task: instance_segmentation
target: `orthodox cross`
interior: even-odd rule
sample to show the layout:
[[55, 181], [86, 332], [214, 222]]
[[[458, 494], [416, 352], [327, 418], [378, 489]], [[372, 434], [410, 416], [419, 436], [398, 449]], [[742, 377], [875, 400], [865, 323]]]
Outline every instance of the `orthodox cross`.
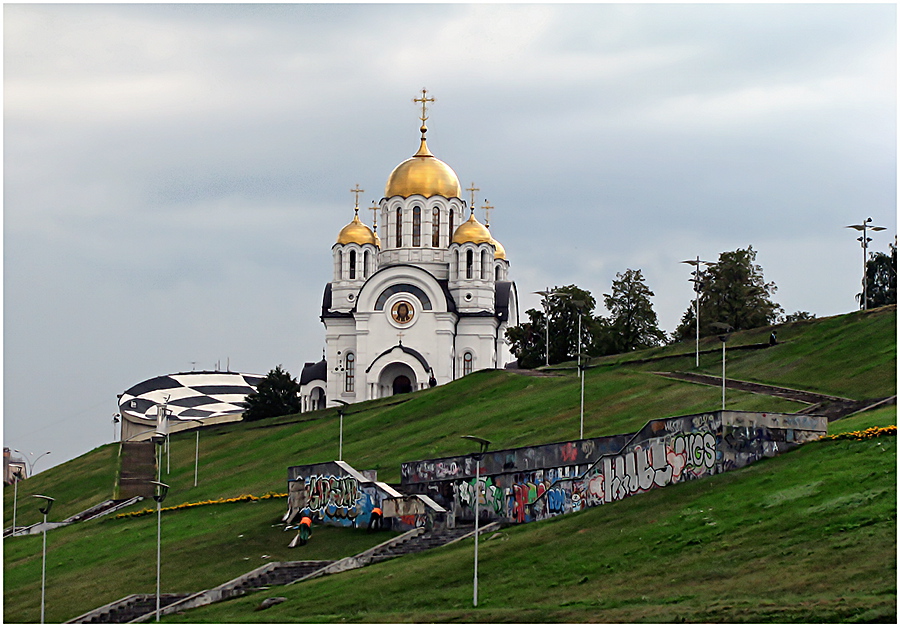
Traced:
[[489, 228], [490, 224], [490, 211], [494, 209], [494, 207], [488, 204], [488, 200], [485, 198], [485, 204], [481, 207], [485, 212], [485, 226]]
[[474, 187], [474, 182], [472, 182], [470, 187], [465, 190], [470, 192], [470, 207], [474, 212], [475, 193], [481, 189]]
[[373, 231], [377, 233], [377, 213], [379, 208], [373, 201], [372, 206], [368, 209], [373, 212]]
[[403, 334], [401, 330], [400, 332], [397, 333], [398, 339], [398, 343], [401, 347], [402, 345], [402, 338]]
[[422, 115], [420, 118], [424, 127], [425, 122], [428, 118], [426, 114], [426, 104], [429, 102], [435, 102], [434, 98], [426, 98], [427, 91], [424, 87], [422, 90], [422, 97], [413, 99], [413, 103], [422, 103]]
[[355, 194], [355, 210], [358, 214], [359, 205], [358, 207], [358, 200], [359, 194], [366, 191], [360, 188], [358, 182], [355, 186], [355, 188], [350, 190], [351, 192]]

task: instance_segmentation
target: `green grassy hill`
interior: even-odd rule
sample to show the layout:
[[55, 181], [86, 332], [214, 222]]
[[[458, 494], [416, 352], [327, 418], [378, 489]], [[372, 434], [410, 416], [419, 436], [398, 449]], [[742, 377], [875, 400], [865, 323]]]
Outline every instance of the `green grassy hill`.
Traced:
[[[822, 442], [738, 472], [650, 493], [571, 516], [509, 529], [485, 545], [486, 559], [497, 564], [482, 569], [483, 607], [471, 611], [470, 552], [463, 545], [277, 591], [291, 600], [262, 614], [247, 611], [248, 598], [188, 613], [185, 620], [214, 622], [336, 620], [376, 621], [609, 620], [744, 620], [750, 606], [759, 609], [749, 620], [830, 620], [883, 618], [895, 607], [896, 437], [877, 442]], [[469, 445], [458, 436], [474, 432], [502, 448], [577, 438], [579, 382], [573, 371], [546, 378], [490, 370], [420, 393], [353, 405], [344, 419], [344, 459], [358, 469], [377, 469], [381, 480], [397, 482], [402, 461], [467, 453]], [[181, 510], [163, 515], [163, 590], [188, 593], [215, 586], [268, 561], [343, 557], [388, 537], [323, 528], [307, 548], [290, 550], [278, 523], [286, 504], [275, 499]], [[728, 376], [859, 399], [896, 394], [896, 307], [778, 327], [780, 344], [763, 350], [728, 353]], [[247, 424], [224, 425], [200, 431], [200, 486], [193, 488], [194, 433], [172, 436], [169, 505], [286, 489], [286, 467], [337, 458], [338, 421], [335, 409]], [[57, 623], [131, 593], [154, 591], [156, 516], [91, 521], [48, 533], [47, 619]], [[693, 343], [599, 359], [585, 377], [585, 437], [634, 431], [651, 419], [716, 409], [721, 403], [721, 390], [659, 377], [653, 371], [678, 370], [721, 374], [720, 342], [704, 341], [700, 369], [694, 369]], [[34, 477], [19, 485], [18, 524], [37, 522], [39, 514], [27, 494], [44, 493], [58, 499], [50, 519], [60, 520], [112, 495], [117, 446], [109, 444]], [[39, 617], [40, 537], [4, 539], [4, 621], [35, 622]], [[801, 403], [728, 390], [727, 409], [797, 412]], [[838, 431], [896, 422], [895, 406], [832, 423]], [[729, 347], [766, 341], [768, 328], [733, 334]], [[4, 524], [11, 523], [12, 488], [4, 489]], [[722, 518], [705, 520], [694, 510], [723, 507]], [[840, 569], [823, 566], [830, 558]]]

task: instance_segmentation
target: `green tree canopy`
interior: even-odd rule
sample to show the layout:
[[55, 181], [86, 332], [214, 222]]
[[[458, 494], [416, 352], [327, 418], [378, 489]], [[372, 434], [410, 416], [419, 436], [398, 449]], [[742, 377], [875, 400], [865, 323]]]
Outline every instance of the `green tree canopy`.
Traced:
[[[549, 363], [553, 364], [575, 359], [578, 352], [578, 322], [581, 315], [582, 337], [582, 352], [597, 352], [598, 332], [601, 322], [592, 314], [597, 302], [589, 291], [583, 290], [574, 285], [569, 285], [549, 290], [554, 294], [546, 298], [550, 321], [549, 333], [550, 339]], [[529, 320], [507, 330], [506, 335], [511, 344], [511, 349], [522, 368], [535, 368], [545, 363], [546, 330], [545, 316], [543, 310], [529, 309], [526, 313]]]
[[243, 416], [246, 421], [260, 420], [266, 418], [293, 414], [301, 412], [300, 391], [300, 383], [279, 365], [261, 380], [255, 392], [248, 395], [244, 402], [245, 410]]
[[606, 326], [607, 341], [604, 353], [619, 353], [658, 346], [667, 340], [665, 332], [659, 329], [657, 317], [650, 300], [654, 294], [645, 283], [640, 269], [636, 270], [627, 269], [624, 274], [618, 272], [612, 284], [611, 294], [604, 294], [604, 303], [611, 315]]
[[[866, 308], [872, 308], [890, 304], [896, 304], [897, 300], [896, 290], [897, 268], [897, 245], [890, 245], [891, 255], [881, 252], [871, 253], [866, 265], [866, 279], [867, 283], [866, 292], [867, 299]], [[863, 292], [856, 295], [856, 297], [862, 307]]]
[[[700, 288], [700, 335], [705, 337], [719, 333], [721, 329], [714, 324], [727, 324], [735, 330], [744, 330], [775, 323], [783, 311], [780, 305], [772, 301], [770, 297], [777, 289], [774, 282], [765, 283], [762, 267], [755, 263], [757, 253], [751, 246], [744, 249], [721, 253], [718, 262], [699, 272]], [[684, 315], [673, 335], [677, 341], [694, 337], [696, 321], [693, 302]]]

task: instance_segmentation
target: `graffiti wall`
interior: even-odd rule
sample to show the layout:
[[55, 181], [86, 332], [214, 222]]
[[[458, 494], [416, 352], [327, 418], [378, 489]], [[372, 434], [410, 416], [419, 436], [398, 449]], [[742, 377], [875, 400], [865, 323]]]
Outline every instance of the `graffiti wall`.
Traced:
[[303, 516], [309, 516], [314, 522], [347, 527], [367, 527], [371, 518], [372, 510], [376, 507], [382, 508], [383, 500], [400, 497], [400, 493], [386, 484], [370, 480], [344, 462], [328, 462], [328, 463], [289, 467], [288, 472], [288, 511], [284, 518], [287, 523], [295, 522]]
[[[480, 518], [524, 523], [607, 503], [649, 490], [742, 467], [764, 457], [772, 456], [825, 433], [827, 422], [823, 417], [747, 412], [713, 412], [702, 414], [650, 421], [638, 433], [610, 438], [598, 445], [599, 437], [583, 447], [580, 441], [490, 453], [482, 461], [476, 486], [473, 457], [407, 462], [405, 478], [430, 480], [411, 482], [404, 487], [429, 495], [463, 521], [474, 519], [476, 506]], [[518, 470], [503, 467], [502, 460], [527, 460], [532, 464], [530, 468]]]

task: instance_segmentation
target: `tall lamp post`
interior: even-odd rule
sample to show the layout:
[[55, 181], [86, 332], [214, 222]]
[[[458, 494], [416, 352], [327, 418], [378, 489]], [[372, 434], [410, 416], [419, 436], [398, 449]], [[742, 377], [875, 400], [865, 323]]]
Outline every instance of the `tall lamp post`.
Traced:
[[[26, 464], [27, 475], [32, 477], [35, 465], [42, 457], [51, 453], [50, 451], [43, 453], [36, 458], [33, 462], [28, 459], [28, 455], [34, 455], [33, 453], [27, 454], [17, 448], [13, 451], [23, 456], [23, 460]], [[21, 475], [18, 475], [14, 483], [14, 502], [12, 526], [12, 534], [14, 537], [17, 533], [16, 521], [17, 515], [17, 487], [18, 481], [22, 479]]]
[[726, 369], [725, 371], [726, 358], [725, 349], [729, 331], [733, 330], [732, 326], [725, 323], [716, 322], [711, 325], [721, 330], [719, 338], [722, 343], [722, 410], [725, 411]]
[[873, 240], [867, 237], [867, 230], [878, 231], [886, 230], [886, 227], [874, 226], [869, 224], [874, 220], [870, 217], [860, 224], [854, 225], [850, 225], [844, 228], [851, 228], [862, 232], [861, 236], [856, 239], [860, 241], [863, 252], [863, 288], [862, 309], [867, 310], [867, 274], [866, 270], [867, 256], [867, 251], [868, 243]]
[[584, 407], [584, 369], [582, 366], [582, 315], [585, 302], [580, 300], [573, 300], [572, 303], [578, 310], [578, 326], [577, 357], [577, 363], [580, 379], [580, 426], [579, 439], [583, 439]]
[[343, 461], [342, 453], [343, 431], [343, 421], [344, 415], [343, 406], [349, 405], [349, 403], [345, 401], [337, 399], [332, 399], [331, 402], [338, 403], [342, 405], [337, 408], [338, 413], [339, 417], [339, 450], [338, 461]]
[[149, 482], [154, 485], [154, 495], [153, 497], [157, 504], [158, 523], [157, 528], [157, 558], [156, 581], [156, 609], [155, 620], [159, 623], [160, 615], [160, 585], [161, 545], [161, 504], [165, 498], [169, 489], [167, 484], [157, 481]]
[[478, 556], [479, 522], [480, 480], [480, 463], [491, 441], [475, 436], [469, 435], [465, 435], [460, 437], [473, 441], [480, 445], [480, 452], [472, 454], [476, 464], [475, 497], [475, 528], [474, 569], [473, 592], [473, 607], [477, 607], [478, 603]]
[[41, 608], [40, 621], [43, 625], [45, 621], [45, 593], [46, 571], [46, 545], [47, 523], [47, 518], [55, 499], [48, 496], [40, 495], [31, 495], [35, 498], [42, 500], [43, 503], [39, 510], [43, 515], [43, 538], [42, 561], [41, 596]]
[[545, 315], [545, 365], [549, 367], [549, 298], [552, 296], [558, 296], [564, 294], [561, 292], [551, 292], [549, 286], [546, 290], [533, 292], [535, 294], [543, 296], [542, 303]]
[[121, 415], [118, 413], [113, 413], [112, 415], [113, 437], [113, 441], [117, 440], [116, 439], [117, 428], [116, 425], [119, 424]]
[[695, 310], [696, 332], [695, 367], [699, 368], [699, 336], [700, 332], [699, 313], [699, 301], [702, 284], [700, 276], [700, 265], [704, 264], [708, 266], [715, 264], [713, 262], [701, 261], [699, 256], [694, 260], [689, 260], [680, 262], [694, 266], [694, 271], [692, 271], [692, 277], [689, 281], [694, 283], [695, 297]]

